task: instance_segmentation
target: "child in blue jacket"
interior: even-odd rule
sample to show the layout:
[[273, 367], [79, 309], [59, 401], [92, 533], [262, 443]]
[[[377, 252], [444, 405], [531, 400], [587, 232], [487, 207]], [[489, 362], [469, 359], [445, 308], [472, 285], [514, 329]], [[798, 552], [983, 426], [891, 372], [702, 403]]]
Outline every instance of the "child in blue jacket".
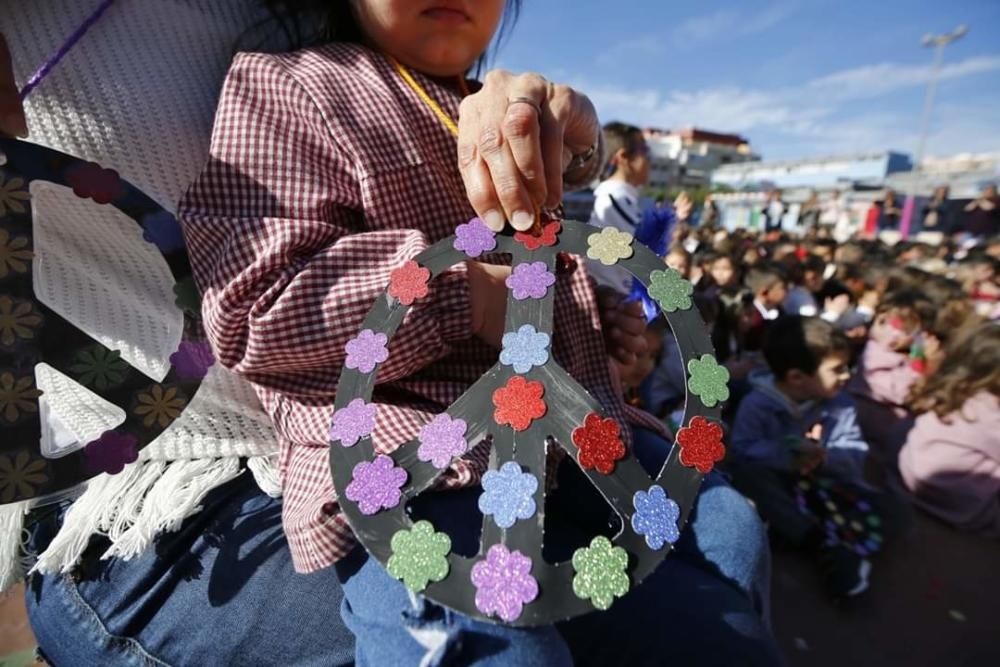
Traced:
[[780, 319], [771, 326], [763, 350], [770, 371], [751, 376], [752, 390], [740, 404], [733, 428], [726, 466], [736, 487], [752, 500], [768, 523], [772, 532], [788, 545], [814, 553], [822, 564], [828, 589], [836, 597], [856, 596], [866, 589], [871, 566], [862, 549], [855, 549], [826, 525], [829, 519], [806, 507], [799, 489], [837, 486], [839, 490], [848, 489], [852, 498], [869, 493], [862, 476], [868, 448], [857, 423], [855, 407], [844, 389], [850, 377], [851, 346], [848, 337], [820, 318], [795, 316]]

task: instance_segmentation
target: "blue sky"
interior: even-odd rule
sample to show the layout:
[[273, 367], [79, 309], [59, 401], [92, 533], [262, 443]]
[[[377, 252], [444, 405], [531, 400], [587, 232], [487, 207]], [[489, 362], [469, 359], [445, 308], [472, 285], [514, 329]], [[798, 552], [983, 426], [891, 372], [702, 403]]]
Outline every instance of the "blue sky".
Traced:
[[760, 0], [681, 2], [670, 0], [525, 0], [521, 19], [493, 62], [511, 71], [538, 71], [551, 80], [570, 84], [592, 97], [602, 119], [662, 127], [695, 126], [743, 134], [766, 160], [884, 149], [914, 153], [933, 52], [919, 43], [923, 34], [948, 32], [961, 23], [969, 24], [969, 34], [948, 47], [928, 140], [928, 155], [1000, 150], [1000, 0]]

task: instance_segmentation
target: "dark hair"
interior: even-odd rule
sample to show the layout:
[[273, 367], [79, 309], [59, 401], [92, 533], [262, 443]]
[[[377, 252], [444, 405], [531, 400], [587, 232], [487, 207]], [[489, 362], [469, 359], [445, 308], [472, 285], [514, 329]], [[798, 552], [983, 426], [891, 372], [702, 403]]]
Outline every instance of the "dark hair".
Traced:
[[768, 328], [763, 349], [764, 356], [772, 372], [778, 380], [784, 379], [791, 370], [799, 370], [807, 375], [815, 374], [823, 359], [835, 353], [851, 353], [851, 344], [846, 335], [831, 324], [817, 317], [790, 316], [780, 318]]
[[773, 264], [756, 264], [748, 273], [746, 279], [746, 284], [754, 296], [758, 295], [760, 292], [765, 291], [777, 284], [785, 281], [784, 272], [777, 266]]
[[[270, 19], [285, 36], [291, 48], [296, 49], [332, 42], [361, 42], [363, 35], [347, 0], [260, 0]], [[508, 32], [515, 24], [520, 14], [523, 0], [507, 0], [501, 24], [493, 40], [494, 50], [499, 47]], [[485, 65], [488, 53], [484, 53], [477, 61], [474, 74], [479, 77]], [[315, 25], [314, 29], [304, 30], [304, 25]]]
[[826, 281], [817, 294], [817, 300], [822, 306], [827, 299], [832, 299], [845, 294], [853, 300], [853, 294], [849, 288], [843, 283], [838, 280], [831, 279]]
[[611, 169], [612, 160], [618, 151], [624, 149], [626, 155], [631, 155], [637, 150], [644, 140], [642, 130], [636, 126], [616, 121], [607, 123], [603, 127], [603, 137], [609, 162], [606, 166], [605, 174]]
[[911, 390], [908, 402], [916, 414], [934, 411], [941, 419], [960, 409], [966, 401], [981, 391], [986, 391], [1000, 397], [1000, 323], [988, 322], [965, 331], [949, 345], [942, 363], [935, 373], [921, 379]]
[[881, 314], [896, 310], [910, 312], [922, 328], [929, 326], [935, 319], [935, 307], [932, 301], [921, 291], [912, 288], [888, 293], [878, 306], [877, 313]]

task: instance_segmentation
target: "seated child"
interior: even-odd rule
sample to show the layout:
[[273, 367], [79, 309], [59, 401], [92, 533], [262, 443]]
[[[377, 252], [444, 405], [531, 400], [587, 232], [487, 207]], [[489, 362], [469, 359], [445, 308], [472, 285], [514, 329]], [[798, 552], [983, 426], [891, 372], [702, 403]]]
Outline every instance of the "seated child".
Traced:
[[781, 307], [787, 296], [786, 282], [780, 267], [773, 265], [754, 266], [747, 276], [746, 283], [752, 296], [752, 303], [745, 308], [741, 324], [742, 342], [741, 348], [746, 351], [758, 351], [762, 349], [765, 335], [771, 323], [782, 314]]
[[908, 416], [906, 397], [912, 386], [922, 375], [911, 361], [910, 351], [922, 330], [933, 318], [932, 306], [922, 293], [914, 291], [902, 291], [888, 295], [879, 307], [856, 373], [848, 386], [848, 391], [856, 402], [859, 424], [876, 460], [884, 466], [892, 468], [897, 452], [892, 446], [893, 434], [900, 422]]
[[735, 420], [726, 466], [732, 476], [734, 486], [754, 502], [774, 534], [790, 546], [816, 553], [824, 567], [827, 589], [836, 597], [854, 596], [867, 589], [871, 562], [825, 530], [823, 519], [805, 510], [795, 493], [798, 485], [821, 479], [849, 489], [856, 495], [865, 494], [862, 473], [867, 446], [858, 427], [853, 403], [843, 391], [849, 377], [850, 344], [845, 335], [821, 319], [793, 316], [780, 319], [770, 328], [764, 354], [771, 372], [752, 376], [753, 390], [742, 401]]
[[910, 397], [912, 408], [918, 415], [899, 453], [899, 469], [904, 483], [914, 496], [914, 502], [923, 509], [961, 530], [1000, 538], [1000, 383], [1000, 324], [984, 323], [968, 331], [951, 344], [938, 370], [915, 385]]

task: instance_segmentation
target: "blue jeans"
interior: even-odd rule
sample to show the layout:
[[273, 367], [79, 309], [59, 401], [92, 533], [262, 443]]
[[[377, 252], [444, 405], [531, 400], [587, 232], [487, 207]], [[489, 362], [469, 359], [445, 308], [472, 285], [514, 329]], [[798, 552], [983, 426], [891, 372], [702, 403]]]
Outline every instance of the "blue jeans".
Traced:
[[[185, 521], [180, 531], [162, 536], [148, 552], [132, 560], [98, 560], [108, 541], [94, 537], [79, 571], [69, 575], [31, 576], [25, 591], [28, 615], [40, 648], [50, 664], [62, 667], [109, 665], [263, 665], [326, 666], [354, 664], [354, 638], [340, 619], [341, 587], [332, 568], [307, 575], [295, 574], [282, 528], [280, 502], [261, 493], [248, 472], [207, 495], [203, 511]], [[37, 551], [49, 542], [61, 523], [62, 508], [51, 506], [32, 513], [31, 546]]]

